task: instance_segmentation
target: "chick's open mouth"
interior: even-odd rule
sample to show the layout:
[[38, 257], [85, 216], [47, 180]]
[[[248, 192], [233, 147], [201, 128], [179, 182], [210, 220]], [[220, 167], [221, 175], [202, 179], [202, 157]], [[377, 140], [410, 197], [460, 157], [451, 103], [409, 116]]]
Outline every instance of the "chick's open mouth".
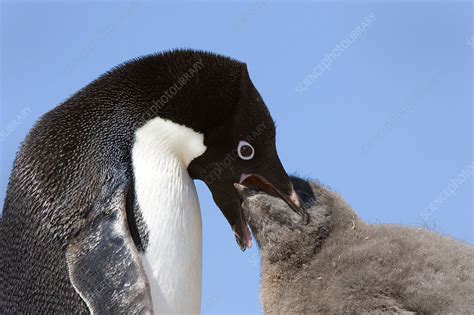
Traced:
[[240, 212], [243, 232], [242, 241], [240, 236], [236, 233], [242, 250], [252, 247], [252, 239], [247, 216], [246, 218], [245, 212], [242, 207], [242, 203], [245, 196], [244, 189], [249, 188], [253, 190], [261, 191], [273, 196], [280, 198], [286, 202], [294, 211], [302, 216], [303, 220], [306, 224], [309, 222], [309, 215], [301, 206], [298, 196], [293, 188], [290, 194], [284, 194], [271, 183], [262, 176], [255, 174], [242, 174], [238, 183], [234, 184], [235, 187], [239, 193], [240, 199], [241, 197]]
[[252, 235], [251, 230], [248, 223], [248, 219], [242, 206], [245, 198], [243, 191], [246, 188], [258, 191], [264, 192], [273, 196], [285, 199], [283, 194], [277, 189], [268, 181], [263, 177], [257, 174], [242, 174], [240, 178], [239, 183], [236, 183], [235, 186], [239, 194], [241, 204], [240, 205], [240, 212], [241, 218], [244, 226], [242, 226], [243, 232], [243, 241], [238, 233], [234, 230], [234, 234], [235, 233], [242, 250], [252, 247]]
[[[239, 193], [241, 203], [240, 210], [240, 214], [242, 218], [243, 225], [243, 242], [239, 242], [241, 246], [242, 250], [252, 247], [252, 239], [251, 232], [249, 227], [248, 220], [242, 207], [242, 203], [244, 198], [242, 195], [244, 188], [248, 188], [253, 190], [260, 191], [264, 192], [273, 196], [278, 197], [283, 199], [287, 199], [278, 189], [263, 177], [257, 174], [242, 174], [238, 184], [234, 184]], [[236, 233], [238, 239], [240, 239], [239, 235]]]
[[248, 188], [256, 190], [262, 190], [255, 185], [254, 175], [243, 174], [240, 179], [239, 182], [234, 185], [239, 193], [240, 203], [240, 209], [241, 221], [243, 224], [242, 228], [243, 232], [243, 241], [239, 234], [234, 229], [234, 233], [235, 233], [240, 245], [242, 250], [252, 247], [252, 234], [248, 223], [248, 219], [242, 206], [242, 204], [244, 201], [244, 197], [242, 194], [243, 188]]

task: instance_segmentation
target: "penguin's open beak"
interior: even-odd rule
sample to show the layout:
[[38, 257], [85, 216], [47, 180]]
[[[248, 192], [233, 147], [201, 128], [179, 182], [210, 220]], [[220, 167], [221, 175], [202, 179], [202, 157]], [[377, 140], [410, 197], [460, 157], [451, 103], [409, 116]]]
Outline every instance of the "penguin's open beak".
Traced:
[[[291, 181], [280, 162], [276, 157], [274, 161], [267, 157], [262, 167], [260, 163], [255, 163], [254, 170], [250, 170], [244, 171], [236, 162], [237, 166], [231, 165], [226, 172], [221, 172], [216, 176], [213, 171], [217, 168], [214, 163], [206, 162], [206, 155], [192, 161], [188, 168], [192, 178], [204, 180], [211, 192], [215, 202], [229, 223], [234, 233], [237, 242], [239, 246], [243, 251], [252, 246], [252, 240], [250, 231], [248, 227], [247, 221], [241, 207], [242, 197], [235, 185], [236, 184], [245, 186], [254, 190], [262, 191], [283, 200], [296, 212], [300, 214], [304, 222], [309, 222], [309, 216], [301, 205], [297, 194], [294, 189]], [[200, 166], [204, 164], [209, 166], [206, 167]], [[247, 169], [251, 168], [246, 166]]]
[[257, 174], [242, 174], [239, 183], [240, 184], [254, 189], [263, 191], [270, 195], [281, 198], [287, 202], [290, 207], [298, 213], [303, 214], [304, 211], [300, 211], [301, 207], [298, 195], [293, 188], [289, 195], [283, 193], [267, 180], [264, 177]]
[[[269, 181], [262, 176], [257, 174], [242, 174], [239, 183], [235, 183], [234, 187], [242, 198], [242, 187], [244, 186], [255, 190], [259, 190], [275, 197], [283, 199], [295, 212], [301, 215], [302, 219], [305, 224], [309, 222], [309, 216], [305, 209], [301, 208], [301, 204], [298, 195], [292, 186], [291, 190], [289, 194], [284, 193]], [[252, 246], [252, 241], [250, 232], [247, 225], [247, 221], [242, 212], [241, 215], [241, 220], [246, 225], [243, 229], [244, 233], [243, 242], [239, 242], [239, 244], [243, 250]], [[242, 239], [234, 228], [234, 233], [236, 234], [237, 240]]]

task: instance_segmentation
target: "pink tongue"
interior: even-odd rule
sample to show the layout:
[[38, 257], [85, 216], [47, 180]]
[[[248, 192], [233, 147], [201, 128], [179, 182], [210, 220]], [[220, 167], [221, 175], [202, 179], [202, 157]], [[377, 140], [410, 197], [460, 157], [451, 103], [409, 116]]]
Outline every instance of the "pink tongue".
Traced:
[[[247, 248], [251, 248], [252, 246], [252, 239], [251, 234], [247, 226], [245, 226], [244, 230], [246, 246]], [[242, 174], [239, 183], [242, 184], [248, 178], [252, 176], [253, 175], [246, 174]]]
[[245, 237], [245, 239], [247, 248], [251, 248], [252, 246], [252, 238], [249, 230], [246, 226], [245, 229], [245, 233], [244, 231]]

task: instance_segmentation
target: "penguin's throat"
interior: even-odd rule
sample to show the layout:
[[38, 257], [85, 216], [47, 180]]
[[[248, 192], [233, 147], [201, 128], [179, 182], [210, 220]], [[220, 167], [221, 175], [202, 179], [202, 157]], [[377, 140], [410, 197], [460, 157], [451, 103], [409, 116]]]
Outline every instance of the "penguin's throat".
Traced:
[[154, 118], [136, 132], [132, 154], [137, 202], [148, 230], [149, 241], [142, 258], [143, 264], [151, 287], [155, 313], [198, 313], [200, 309], [202, 256], [202, 231], [201, 216], [198, 199], [194, 184], [187, 171], [187, 167], [192, 160], [205, 152], [206, 148], [203, 143], [203, 136], [191, 129], [160, 118]]

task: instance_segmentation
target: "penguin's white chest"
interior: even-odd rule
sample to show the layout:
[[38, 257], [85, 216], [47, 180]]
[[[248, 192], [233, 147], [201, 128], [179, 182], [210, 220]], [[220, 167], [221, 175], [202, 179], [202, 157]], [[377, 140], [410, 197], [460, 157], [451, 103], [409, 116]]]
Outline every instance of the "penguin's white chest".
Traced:
[[136, 132], [132, 154], [137, 202], [149, 231], [148, 247], [141, 258], [150, 284], [155, 314], [182, 314], [196, 314], [200, 313], [201, 293], [202, 253], [202, 229], [200, 208], [195, 186], [187, 171], [187, 167], [192, 160], [205, 152], [202, 135], [188, 128], [160, 118], [154, 118]]

